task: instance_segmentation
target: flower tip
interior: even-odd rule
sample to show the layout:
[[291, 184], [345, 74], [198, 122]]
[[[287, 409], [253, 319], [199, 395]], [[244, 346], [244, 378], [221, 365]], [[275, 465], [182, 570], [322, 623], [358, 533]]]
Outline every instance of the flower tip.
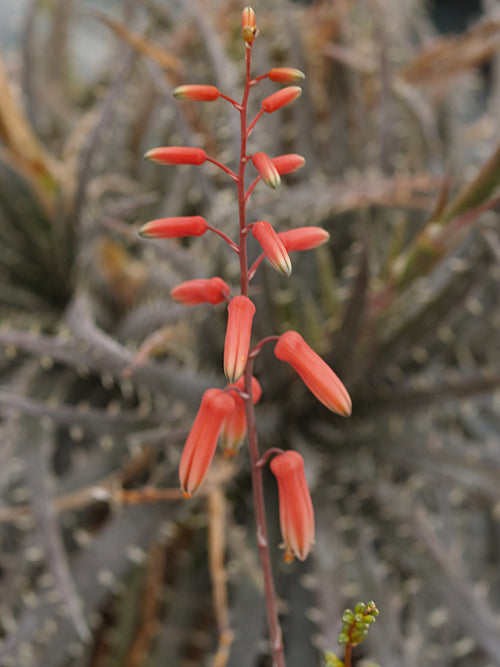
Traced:
[[192, 496], [192, 494], [186, 491], [183, 491], [182, 493], [184, 498], [187, 499], [191, 498]]
[[243, 40], [250, 46], [252, 45], [258, 33], [258, 29], [256, 25], [256, 21], [255, 12], [252, 7], [248, 6], [243, 9], [242, 16], [242, 27], [241, 31]]

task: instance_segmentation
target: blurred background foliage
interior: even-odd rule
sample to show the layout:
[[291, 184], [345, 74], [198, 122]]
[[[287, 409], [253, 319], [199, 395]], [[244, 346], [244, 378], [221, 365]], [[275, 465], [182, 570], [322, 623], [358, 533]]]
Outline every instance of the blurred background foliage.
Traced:
[[[266, 631], [253, 525], [248, 460], [244, 450], [234, 462], [218, 457], [198, 499], [180, 501], [176, 469], [182, 445], [204, 389], [223, 384], [221, 363], [225, 318], [224, 308], [181, 308], [169, 299], [169, 289], [184, 279], [217, 275], [237, 284], [235, 260], [216, 237], [183, 242], [148, 242], [136, 237], [138, 225], [157, 216], [198, 214], [233, 235], [237, 218], [234, 186], [214, 168], [161, 168], [142, 161], [147, 148], [171, 144], [197, 145], [231, 165], [237, 155], [238, 117], [224, 101], [204, 105], [176, 103], [170, 93], [180, 83], [212, 83], [237, 98], [243, 84], [240, 3], [233, 0], [22, 1], [0, 3], [0, 414], [0, 634], [0, 664], [10, 667], [268, 666]], [[255, 367], [264, 391], [257, 418], [262, 446], [294, 447], [304, 454], [317, 515], [317, 545], [308, 561], [287, 566], [281, 561], [274, 482], [267, 478], [268, 511], [289, 667], [320, 666], [322, 649], [335, 649], [343, 608], [373, 598], [382, 614], [355, 659], [391, 667], [487, 667], [500, 664], [500, 352], [498, 184], [500, 180], [500, 10], [495, 0], [467, 4], [416, 0], [317, 0], [309, 4], [255, 1], [260, 32], [254, 51], [255, 74], [283, 64], [306, 72], [303, 96], [294, 105], [260, 122], [250, 146], [273, 155], [295, 151], [307, 157], [306, 166], [275, 193], [258, 188], [248, 205], [251, 219], [265, 218], [282, 230], [298, 224], [322, 225], [332, 234], [329, 246], [293, 257], [294, 273], [287, 281], [263, 264], [252, 288], [257, 310], [255, 338], [296, 328], [338, 371], [353, 397], [353, 417], [347, 421], [327, 413], [266, 347]], [[254, 91], [254, 104], [275, 88], [265, 82]]]

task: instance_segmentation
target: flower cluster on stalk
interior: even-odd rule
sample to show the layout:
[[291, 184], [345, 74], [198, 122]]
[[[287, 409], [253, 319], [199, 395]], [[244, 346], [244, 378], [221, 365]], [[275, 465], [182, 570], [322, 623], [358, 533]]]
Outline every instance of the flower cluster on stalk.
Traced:
[[[175, 99], [208, 102], [223, 101], [230, 103], [242, 116], [242, 150], [238, 170], [233, 170], [200, 148], [183, 146], [156, 147], [148, 151], [144, 157], [160, 165], [202, 165], [208, 161], [222, 169], [237, 185], [240, 219], [239, 240], [234, 240], [199, 215], [151, 220], [138, 230], [143, 237], [171, 239], [192, 236], [197, 237], [209, 232], [217, 233], [239, 257], [241, 271], [240, 292], [232, 295], [230, 287], [218, 276], [184, 282], [171, 291], [172, 298], [185, 305], [227, 303], [228, 318], [224, 349], [223, 369], [228, 382], [224, 389], [213, 388], [206, 391], [184, 447], [179, 468], [180, 485], [185, 496], [191, 496], [204, 481], [220, 439], [226, 455], [235, 455], [246, 437], [248, 415], [253, 415], [253, 405], [260, 399], [261, 389], [257, 379], [252, 376], [252, 361], [266, 342], [275, 341], [275, 356], [292, 367], [319, 401], [330, 410], [342, 416], [351, 415], [351, 401], [347, 390], [332, 369], [313, 351], [297, 331], [288, 331], [278, 336], [272, 335], [251, 347], [252, 325], [256, 309], [248, 294], [249, 284], [264, 259], [283, 276], [289, 277], [293, 269], [289, 253], [312, 249], [328, 241], [329, 233], [318, 227], [307, 226], [279, 232], [265, 219], [246, 223], [245, 207], [255, 187], [261, 182], [273, 189], [279, 188], [282, 176], [293, 172], [304, 165], [304, 158], [294, 153], [272, 157], [261, 151], [250, 154], [246, 153], [246, 142], [259, 120], [266, 114], [275, 113], [298, 98], [303, 90], [297, 85], [305, 76], [298, 69], [278, 67], [254, 78], [250, 77], [250, 60], [248, 56], [245, 93], [241, 104], [212, 85], [185, 84], [173, 91]], [[286, 560], [306, 559], [314, 540], [314, 513], [301, 455], [296, 452], [273, 449], [263, 455], [260, 461], [271, 459], [270, 468], [277, 480], [279, 495], [279, 513]], [[262, 100], [259, 111], [250, 123], [246, 122], [248, 94], [259, 82], [266, 79], [286, 86]], [[250, 7], [245, 7], [242, 17], [242, 34], [248, 55], [258, 32], [254, 12]], [[246, 244], [249, 232], [256, 240], [263, 251], [251, 267], [247, 266]], [[253, 182], [245, 189], [245, 166], [252, 166], [256, 172]]]

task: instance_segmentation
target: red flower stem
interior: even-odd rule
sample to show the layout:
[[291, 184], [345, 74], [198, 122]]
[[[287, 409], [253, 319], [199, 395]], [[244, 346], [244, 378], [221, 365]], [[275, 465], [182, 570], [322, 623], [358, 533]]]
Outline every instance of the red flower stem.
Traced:
[[261, 176], [260, 175], [256, 177], [256, 178], [247, 189], [245, 197], [245, 202], [247, 202], [256, 186], [259, 182], [261, 180]]
[[232, 181], [238, 182], [238, 176], [228, 167], [214, 158], [207, 156], [206, 161], [210, 162], [218, 167], [231, 177]]
[[260, 75], [251, 80], [249, 84], [252, 87], [258, 83], [262, 80], [268, 77], [268, 73], [265, 74], [261, 75]]
[[261, 109], [256, 115], [248, 127], [246, 131], [246, 138], [248, 139], [250, 136], [256, 124], [263, 114], [265, 112]]
[[236, 101], [230, 97], [220, 92], [220, 97], [231, 103], [238, 111], [241, 111], [241, 105]]
[[211, 232], [215, 233], [225, 240], [228, 245], [237, 253], [241, 252], [239, 247], [230, 237], [220, 230], [210, 225], [207, 225], [208, 230], [213, 231]]
[[255, 260], [250, 269], [248, 273], [248, 278], [250, 282], [253, 278], [258, 268], [264, 259], [265, 257], [264, 253], [260, 253], [262, 254]]
[[270, 448], [265, 452], [256, 464], [257, 466], [261, 468], [266, 464], [270, 457], [274, 455], [283, 454], [284, 452], [285, 451], [280, 448]]
[[281, 338], [277, 335], [273, 335], [265, 338], [260, 341], [249, 353], [249, 358], [253, 359], [257, 356], [264, 344], [268, 342], [275, 341]]
[[[271, 644], [271, 649], [275, 667], [286, 667], [283, 647], [281, 630], [278, 618], [276, 597], [269, 550], [265, 511], [262, 470], [257, 464], [260, 458], [252, 396], [252, 387], [253, 361], [249, 358], [246, 365], [244, 376], [244, 390], [248, 397], [245, 401], [245, 409], [247, 424], [249, 449], [250, 453], [254, 508], [257, 533], [257, 540], [264, 582], [264, 588], [268, 626]], [[247, 141], [249, 134], [247, 127], [247, 109], [251, 78], [250, 74], [251, 66], [251, 45], [247, 44], [245, 56], [245, 65], [246, 69], [245, 86], [240, 112], [241, 134], [239, 168], [237, 180], [239, 221], [240, 228], [239, 247], [241, 294], [248, 297], [249, 279], [248, 274], [246, 214], [245, 189], [244, 184], [245, 176]]]

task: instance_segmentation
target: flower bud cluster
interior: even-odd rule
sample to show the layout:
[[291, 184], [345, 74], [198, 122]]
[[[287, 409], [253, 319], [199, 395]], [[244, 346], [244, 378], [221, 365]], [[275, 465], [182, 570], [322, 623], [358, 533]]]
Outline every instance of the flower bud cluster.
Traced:
[[338, 644], [345, 645], [356, 646], [363, 642], [366, 638], [369, 627], [374, 623], [379, 612], [374, 602], [371, 601], [366, 604], [361, 602], [356, 605], [354, 611], [350, 609], [346, 609], [342, 616], [342, 621], [343, 625], [342, 630], [338, 638]]

